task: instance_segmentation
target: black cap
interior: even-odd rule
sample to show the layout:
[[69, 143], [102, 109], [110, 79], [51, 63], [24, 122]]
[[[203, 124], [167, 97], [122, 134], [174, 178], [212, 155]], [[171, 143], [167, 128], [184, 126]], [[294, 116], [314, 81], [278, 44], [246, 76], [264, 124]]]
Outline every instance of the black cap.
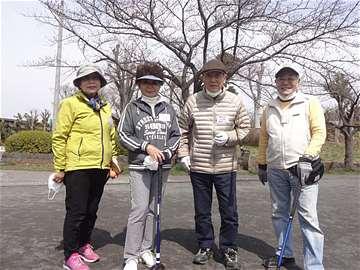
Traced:
[[290, 67], [285, 67], [281, 68], [275, 75], [275, 78], [277, 78], [285, 74], [289, 74], [296, 75], [298, 77], [299, 77], [299, 73], [294, 69]]

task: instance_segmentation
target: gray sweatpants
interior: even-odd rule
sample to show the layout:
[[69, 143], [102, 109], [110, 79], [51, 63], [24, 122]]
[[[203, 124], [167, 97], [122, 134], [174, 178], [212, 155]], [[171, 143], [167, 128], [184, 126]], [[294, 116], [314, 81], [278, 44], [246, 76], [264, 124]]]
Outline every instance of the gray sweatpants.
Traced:
[[[144, 252], [152, 249], [154, 240], [155, 210], [157, 183], [157, 173], [149, 170], [130, 170], [129, 173], [130, 197], [131, 207], [128, 219], [125, 245], [124, 250], [124, 261], [131, 259], [136, 259]], [[163, 170], [162, 187], [162, 194], [164, 194], [165, 186], [170, 170]]]

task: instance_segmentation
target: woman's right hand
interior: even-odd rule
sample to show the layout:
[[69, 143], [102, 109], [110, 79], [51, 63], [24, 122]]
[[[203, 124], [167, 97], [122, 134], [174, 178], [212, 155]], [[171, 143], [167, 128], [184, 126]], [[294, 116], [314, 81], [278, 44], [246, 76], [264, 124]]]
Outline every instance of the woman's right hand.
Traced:
[[114, 170], [110, 169], [109, 172], [108, 177], [112, 178], [113, 179], [117, 177], [118, 177], [118, 175]]
[[53, 179], [55, 182], [59, 183], [63, 182], [65, 174], [64, 172], [56, 172]]
[[155, 160], [160, 163], [165, 160], [165, 157], [162, 151], [161, 151], [156, 147], [154, 145], [148, 144], [146, 147], [146, 152]]

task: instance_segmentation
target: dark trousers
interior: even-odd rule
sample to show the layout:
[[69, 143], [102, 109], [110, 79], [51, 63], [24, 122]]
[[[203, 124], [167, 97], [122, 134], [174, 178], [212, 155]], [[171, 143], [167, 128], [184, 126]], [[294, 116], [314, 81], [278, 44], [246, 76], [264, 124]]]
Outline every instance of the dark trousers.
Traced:
[[193, 190], [195, 213], [195, 228], [200, 248], [207, 248], [212, 247], [214, 240], [214, 231], [211, 218], [212, 196], [213, 186], [215, 186], [216, 193], [218, 201], [221, 220], [221, 225], [219, 239], [219, 249], [224, 250], [227, 248], [237, 248], [236, 241], [238, 229], [238, 219], [236, 193], [236, 173], [234, 172], [222, 174], [207, 174], [192, 172], [190, 174]]
[[64, 251], [65, 259], [71, 256], [72, 253], [77, 252], [80, 247], [90, 242], [91, 234], [94, 227], [97, 216], [98, 207], [107, 178], [108, 170], [98, 169], [85, 169], [83, 170], [79, 170], [67, 172], [65, 174], [64, 183], [66, 187], [66, 196], [65, 200], [66, 212], [63, 231], [64, 247]]

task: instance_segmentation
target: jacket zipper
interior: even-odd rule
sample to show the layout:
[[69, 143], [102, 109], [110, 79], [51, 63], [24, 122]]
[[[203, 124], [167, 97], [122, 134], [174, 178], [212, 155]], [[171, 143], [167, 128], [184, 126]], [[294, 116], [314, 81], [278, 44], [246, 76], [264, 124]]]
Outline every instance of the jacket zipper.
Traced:
[[[215, 98], [213, 98], [213, 121], [212, 134], [214, 139], [215, 135], [215, 131], [216, 125], [215, 126], [216, 116], [216, 112], [215, 114], [216, 109], [216, 105]], [[213, 139], [212, 142], [213, 145], [212, 150], [212, 157], [213, 173], [215, 174], [216, 169], [215, 168], [215, 149], [216, 149]]]
[[101, 112], [99, 110], [98, 114], [99, 113], [100, 124], [101, 128], [101, 139], [102, 155], [101, 162], [100, 164], [100, 168], [102, 168], [104, 157], [104, 150], [103, 135], [103, 125], [101, 116]]
[[78, 149], [78, 158], [80, 161], [80, 150], [82, 145], [83, 139], [83, 137], [81, 137], [81, 138]]

